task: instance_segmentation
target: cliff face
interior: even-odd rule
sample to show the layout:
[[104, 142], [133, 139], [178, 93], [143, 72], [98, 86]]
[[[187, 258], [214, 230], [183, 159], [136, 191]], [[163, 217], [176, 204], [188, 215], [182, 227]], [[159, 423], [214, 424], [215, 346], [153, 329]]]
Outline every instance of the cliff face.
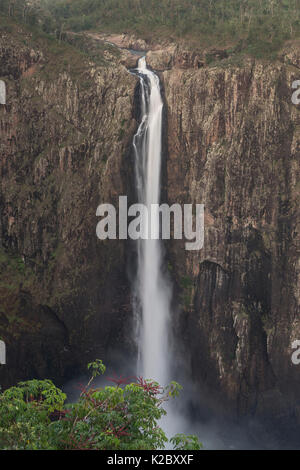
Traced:
[[205, 241], [203, 250], [196, 252], [185, 252], [182, 242], [172, 242], [169, 255], [177, 283], [178, 299], [182, 306], [175, 329], [184, 335], [184, 351], [189, 354], [190, 371], [202, 394], [209, 393], [240, 416], [248, 415], [281, 417], [289, 415], [299, 417], [300, 376], [298, 367], [291, 363], [292, 342], [300, 337], [299, 309], [300, 295], [299, 234], [300, 108], [292, 104], [292, 82], [300, 77], [296, 67], [300, 54], [298, 46], [288, 65], [279, 62], [270, 64], [248, 59], [237, 65], [224, 62], [197, 70], [175, 67], [164, 72], [162, 76], [168, 113], [168, 144], [167, 177], [166, 186], [169, 202], [205, 204]]
[[7, 86], [7, 104], [0, 106], [1, 199], [0, 214], [1, 267], [0, 290], [0, 336], [7, 344], [7, 366], [1, 367], [0, 382], [4, 386], [23, 378], [48, 376], [59, 379], [78, 374], [88, 361], [100, 357], [107, 361], [117, 346], [124, 352], [131, 351], [130, 320], [130, 291], [126, 274], [126, 250], [123, 242], [100, 242], [96, 236], [96, 209], [100, 203], [117, 203], [119, 194], [127, 194], [129, 159], [128, 151], [136, 125], [133, 115], [136, 80], [113, 56], [98, 67], [71, 47], [41, 40], [34, 41], [31, 34], [19, 30], [12, 33], [0, 32], [0, 73]]
[[[299, 417], [300, 376], [298, 367], [291, 363], [292, 342], [300, 337], [299, 310], [300, 285], [299, 242], [299, 175], [300, 129], [299, 110], [291, 101], [293, 80], [299, 79], [300, 48], [296, 45], [277, 62], [272, 64], [246, 59], [238, 64], [224, 59], [222, 51], [212, 53], [217, 64], [208, 66], [198, 53], [184, 52], [174, 45], [148, 52], [148, 63], [159, 69], [165, 94], [167, 155], [163, 189], [169, 202], [205, 204], [205, 241], [203, 251], [186, 253], [183, 242], [173, 241], [168, 247], [169, 262], [175, 286], [175, 300], [179, 307], [173, 321], [175, 337], [188, 359], [188, 369], [202, 396], [206, 394], [238, 416]], [[0, 337], [7, 342], [8, 364], [0, 370], [0, 382], [5, 385], [31, 376], [61, 378], [78, 373], [87, 361], [100, 357], [106, 362], [118, 348], [127, 359], [133, 350], [129, 281], [126, 274], [128, 245], [118, 241], [100, 242], [96, 237], [96, 208], [101, 202], [117, 204], [118, 196], [132, 193], [133, 169], [130, 144], [137, 125], [134, 115], [134, 99], [137, 80], [120, 63], [133, 64], [124, 51], [119, 57], [104, 49], [101, 65], [97, 66], [72, 48], [36, 42], [26, 33], [20, 31], [16, 34], [0, 33], [1, 78], [7, 83], [7, 105], [0, 107], [1, 196], [0, 217]]]

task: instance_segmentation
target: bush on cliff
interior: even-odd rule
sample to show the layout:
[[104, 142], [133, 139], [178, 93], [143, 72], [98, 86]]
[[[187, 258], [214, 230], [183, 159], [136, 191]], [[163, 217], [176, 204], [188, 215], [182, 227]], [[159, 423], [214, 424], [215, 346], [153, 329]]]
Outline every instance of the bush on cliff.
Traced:
[[[0, 449], [35, 450], [47, 449], [56, 450], [77, 450], [81, 449], [108, 450], [152, 450], [164, 448], [168, 440], [164, 432], [158, 424], [161, 417], [166, 414], [162, 406], [167, 399], [178, 396], [180, 386], [174, 382], [164, 389], [154, 382], [138, 378], [135, 383], [128, 383], [124, 378], [114, 379], [115, 385], [103, 388], [92, 388], [91, 384], [95, 377], [105, 371], [105, 367], [99, 359], [88, 366], [92, 373], [91, 378], [87, 386], [83, 387], [78, 402], [74, 404], [65, 404], [66, 395], [49, 380], [34, 380], [22, 382], [0, 394]], [[196, 450], [202, 448], [197, 437], [178, 434], [170, 441], [176, 450]]]

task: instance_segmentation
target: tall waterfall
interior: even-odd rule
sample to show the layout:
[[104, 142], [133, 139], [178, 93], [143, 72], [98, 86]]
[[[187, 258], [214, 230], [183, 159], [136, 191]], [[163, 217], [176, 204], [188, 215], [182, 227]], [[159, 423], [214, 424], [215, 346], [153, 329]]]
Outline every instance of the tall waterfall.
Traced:
[[[135, 289], [136, 303], [140, 325], [138, 335], [139, 356], [138, 373], [146, 378], [156, 380], [161, 384], [165, 386], [169, 379], [168, 327], [170, 312], [171, 290], [168, 280], [162, 269], [163, 255], [161, 240], [147, 239], [138, 241], [138, 254], [137, 277]], [[134, 71], [140, 77], [141, 97], [141, 122], [134, 139], [136, 174], [136, 186], [138, 198], [138, 202], [145, 205], [150, 215], [152, 204], [159, 204], [161, 193], [162, 137], [162, 122], [163, 104], [158, 76], [147, 68], [145, 56], [138, 61], [138, 68]], [[159, 231], [159, 220], [153, 220], [151, 228]], [[148, 222], [147, 233], [149, 228], [149, 220]], [[154, 228], [153, 224], [158, 224]]]

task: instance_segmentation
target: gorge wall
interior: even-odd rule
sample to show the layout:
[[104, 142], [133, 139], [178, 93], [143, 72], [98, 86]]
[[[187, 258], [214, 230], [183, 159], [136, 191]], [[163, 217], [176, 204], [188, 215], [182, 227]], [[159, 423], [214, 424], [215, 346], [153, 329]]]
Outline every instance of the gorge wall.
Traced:
[[[198, 252], [185, 252], [183, 242], [173, 240], [168, 246], [168, 263], [175, 286], [174, 332], [178, 347], [187, 357], [187, 368], [201, 393], [238, 417], [255, 416], [283, 420], [290, 417], [299, 422], [300, 370], [291, 361], [293, 339], [300, 339], [299, 309], [300, 289], [299, 239], [299, 165], [300, 111], [291, 101], [293, 80], [299, 79], [300, 47], [296, 44], [283, 54], [281, 61], [270, 63], [247, 58], [231, 61], [215, 53], [215, 63], [207, 64], [197, 54], [184, 52], [172, 47], [148, 53], [148, 63], [160, 71], [166, 103], [166, 139], [164, 192], [169, 202], [205, 204], [205, 248]], [[117, 203], [118, 195], [132, 193], [133, 169], [131, 143], [137, 124], [135, 117], [135, 95], [137, 80], [124, 68], [124, 59], [104, 50], [102, 65], [96, 65], [72, 49], [60, 53], [40, 44], [32, 44], [32, 38], [19, 31], [18, 36], [7, 33], [0, 34], [0, 77], [6, 81], [8, 90], [7, 106], [0, 106], [1, 192], [1, 222], [0, 336], [8, 343], [9, 363], [0, 370], [1, 384], [10, 384], [20, 378], [51, 376], [60, 379], [73, 375], [90, 360], [100, 357], [106, 362], [116, 348], [121, 350], [125, 359], [133, 355], [130, 291], [127, 273], [128, 251], [124, 242], [99, 242], [95, 234], [97, 206], [103, 202]]]
[[127, 194], [131, 168], [129, 151], [136, 125], [133, 113], [136, 81], [113, 55], [101, 53], [103, 64], [95, 65], [85, 56], [70, 46], [42, 39], [34, 40], [31, 33], [18, 29], [12, 32], [0, 31], [0, 75], [7, 87], [7, 104], [0, 106], [1, 197], [0, 212], [1, 269], [0, 290], [0, 336], [7, 344], [7, 365], [0, 368], [0, 381], [2, 386], [10, 385], [21, 379], [32, 377], [50, 377], [60, 382], [70, 376], [78, 376], [88, 362], [99, 357], [109, 363], [115, 347], [123, 351], [131, 351], [130, 290], [126, 274], [126, 250], [123, 242], [100, 242], [96, 236], [96, 209], [100, 203], [117, 203], [119, 194]]
[[299, 423], [300, 369], [291, 362], [292, 342], [300, 337], [299, 309], [300, 295], [299, 232], [300, 108], [292, 104], [292, 84], [299, 76], [300, 47], [296, 45], [283, 54], [281, 62], [271, 63], [243, 58], [240, 63], [224, 61], [197, 69], [179, 65], [162, 73], [168, 116], [168, 150], [166, 191], [170, 202], [205, 204], [205, 239], [203, 251], [186, 253], [181, 242], [172, 242], [169, 254], [171, 269], [175, 276], [182, 308], [177, 317], [176, 331], [184, 332], [184, 351], [189, 353], [190, 371], [204, 397], [213, 395], [230, 413], [234, 412], [237, 416], [256, 416], [284, 422], [289, 416]]

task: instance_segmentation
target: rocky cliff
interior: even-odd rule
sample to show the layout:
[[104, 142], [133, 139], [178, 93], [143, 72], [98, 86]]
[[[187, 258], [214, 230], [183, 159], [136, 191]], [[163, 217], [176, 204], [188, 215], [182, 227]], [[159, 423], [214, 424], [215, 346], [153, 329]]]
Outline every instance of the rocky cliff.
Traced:
[[100, 57], [100, 65], [96, 65], [84, 54], [67, 45], [46, 39], [14, 26], [12, 30], [3, 28], [0, 33], [0, 78], [5, 81], [7, 89], [7, 104], [0, 106], [0, 148], [1, 194], [0, 217], [1, 267], [0, 290], [0, 338], [5, 340], [7, 347], [7, 364], [0, 369], [0, 385], [7, 385], [28, 377], [50, 377], [60, 380], [79, 374], [88, 361], [100, 357], [108, 363], [113, 351], [131, 352], [130, 293], [126, 272], [126, 251], [124, 242], [100, 242], [96, 236], [96, 209], [100, 203], [117, 203], [119, 194], [126, 194], [130, 179], [129, 150], [136, 124], [134, 117], [134, 92], [137, 80], [119, 62], [118, 55], [102, 49]]
[[[205, 204], [205, 245], [200, 252], [185, 252], [183, 242], [171, 242], [168, 248], [169, 267], [175, 284], [174, 335], [187, 360], [187, 370], [197, 385], [199, 396], [209, 398], [239, 418], [247, 416], [267, 417], [278, 422], [291, 418], [299, 423], [300, 372], [291, 361], [293, 339], [300, 339], [299, 310], [300, 287], [299, 242], [299, 194], [300, 110], [291, 101], [293, 80], [299, 79], [300, 47], [295, 44], [282, 53], [281, 60], [273, 63], [241, 57], [227, 58], [225, 51], [212, 51], [209, 60], [197, 52], [184, 51], [174, 45], [148, 52], [148, 63], [160, 71], [166, 104], [164, 192], [169, 202]], [[8, 92], [7, 106], [0, 106], [1, 192], [1, 226], [0, 335], [8, 344], [8, 365], [0, 371], [3, 384], [31, 376], [65, 377], [77, 373], [88, 359], [99, 357], [106, 360], [119, 348], [127, 359], [133, 351], [130, 292], [127, 270], [129, 253], [124, 242], [99, 242], [95, 235], [97, 206], [102, 202], [116, 202], [119, 195], [132, 193], [133, 171], [131, 140], [137, 125], [135, 117], [135, 94], [137, 81], [121, 63], [132, 65], [134, 59], [104, 48], [100, 66], [71, 47], [34, 41], [30, 34], [19, 31], [13, 35], [2, 31], [0, 38], [0, 77], [6, 81]]]
[[267, 416], [283, 421], [289, 416], [299, 423], [300, 369], [291, 362], [292, 341], [300, 338], [299, 310], [300, 296], [299, 232], [300, 108], [292, 104], [292, 82], [300, 77], [299, 67], [300, 47], [294, 44], [293, 54], [287, 59], [289, 52], [285, 51], [280, 62], [270, 63], [244, 58], [218, 61], [204, 68], [176, 66], [162, 73], [168, 120], [168, 150], [166, 188], [169, 202], [205, 204], [205, 241], [203, 250], [196, 252], [185, 252], [182, 242], [173, 242], [169, 252], [172, 270], [177, 280], [177, 296], [182, 308], [178, 316], [175, 330], [184, 333], [184, 351], [189, 354], [189, 369], [201, 395], [212, 396], [238, 416]]

